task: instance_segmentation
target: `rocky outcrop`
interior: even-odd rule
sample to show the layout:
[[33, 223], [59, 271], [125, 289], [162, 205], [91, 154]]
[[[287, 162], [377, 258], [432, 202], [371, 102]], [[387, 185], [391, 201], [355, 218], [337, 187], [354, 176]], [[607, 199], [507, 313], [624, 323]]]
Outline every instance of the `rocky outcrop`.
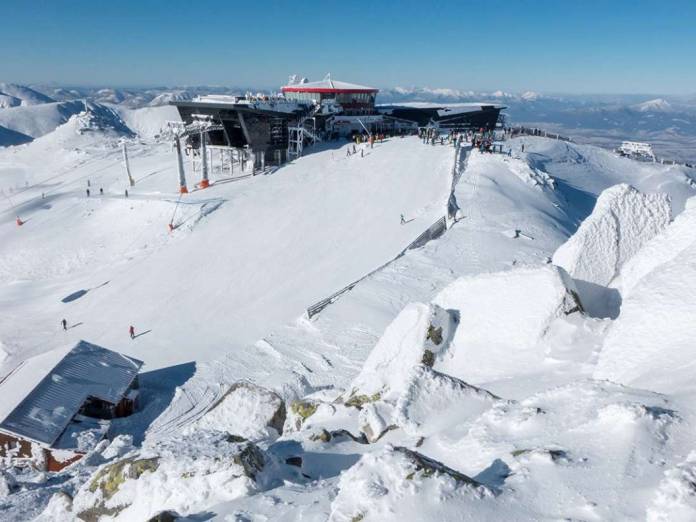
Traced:
[[147, 442], [142, 449], [103, 466], [96, 471], [92, 478], [78, 491], [73, 503], [73, 510], [78, 518], [87, 522], [97, 521], [102, 516], [119, 516], [125, 519], [152, 516], [164, 510], [173, 510], [184, 515], [193, 513], [217, 498], [221, 501], [247, 494], [255, 489], [255, 481], [264, 468], [266, 460], [264, 454], [255, 444], [221, 432], [198, 431], [195, 435], [153, 443]]
[[[434, 512], [422, 519], [438, 519], [437, 509], [445, 502], [462, 495], [474, 499], [492, 495], [491, 491], [472, 478], [422, 454], [406, 448], [387, 445], [382, 451], [364, 455], [360, 461], [343, 474], [339, 483], [339, 492], [332, 504], [332, 513], [329, 520], [335, 522], [346, 522], [365, 519], [376, 520], [392, 519], [394, 506], [406, 502], [410, 503], [414, 497], [426, 499], [434, 497], [440, 499]], [[422, 510], [421, 515], [429, 513], [427, 508]], [[448, 491], [443, 497], [442, 491]]]
[[274, 438], [282, 434], [287, 414], [285, 403], [277, 393], [249, 382], [242, 381], [233, 384], [224, 396], [215, 404], [199, 419], [187, 428], [187, 433], [192, 433], [199, 429], [223, 431], [237, 435], [249, 440], [258, 440], [270, 437]]
[[361, 371], [352, 384], [350, 392], [344, 401], [346, 405], [360, 408], [367, 403], [387, 398], [391, 395], [399, 395], [406, 383], [411, 369], [421, 364], [431, 366], [447, 352], [458, 322], [458, 316], [436, 305], [419, 303], [411, 303], [405, 307], [388, 327], [366, 360]]
[[617, 317], [619, 300], [605, 289], [619, 274], [622, 267], [641, 247], [667, 227], [671, 218], [670, 198], [665, 194], [644, 194], [627, 184], [620, 184], [603, 191], [599, 197], [592, 213], [581, 225], [572, 237], [556, 251], [553, 257], [553, 263], [564, 268], [575, 280], [581, 298], [589, 314], [598, 317]]

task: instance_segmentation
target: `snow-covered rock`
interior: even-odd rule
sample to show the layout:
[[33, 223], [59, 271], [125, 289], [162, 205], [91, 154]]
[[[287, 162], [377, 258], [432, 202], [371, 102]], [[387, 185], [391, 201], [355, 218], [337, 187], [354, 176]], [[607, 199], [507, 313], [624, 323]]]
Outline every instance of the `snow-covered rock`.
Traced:
[[545, 350], [539, 343], [555, 320], [582, 309], [572, 280], [562, 268], [548, 265], [538, 268], [522, 268], [509, 271], [460, 278], [442, 290], [434, 300], [440, 307], [458, 312], [459, 323], [449, 350], [435, 362], [434, 368], [441, 372], [474, 383], [535, 368], [544, 358]]
[[687, 522], [696, 520], [696, 452], [692, 451], [685, 460], [673, 468], [665, 472], [665, 476], [656, 493], [652, 505], [647, 509], [646, 518], [647, 522]]
[[331, 505], [330, 522], [371, 521], [409, 519], [416, 513], [419, 520], [445, 520], [453, 514], [452, 510], [454, 506], [462, 507], [461, 502], [475, 502], [483, 498], [492, 496], [491, 492], [473, 479], [419, 453], [405, 448], [388, 445], [382, 451], [364, 455], [361, 460], [341, 476], [338, 494]]
[[405, 430], [410, 436], [428, 436], [477, 416], [497, 402], [499, 398], [491, 393], [444, 374], [435, 371], [423, 365], [419, 365], [413, 370], [406, 389], [397, 401], [394, 419], [396, 424]]
[[686, 201], [685, 208], [664, 231], [649, 241], [622, 267], [619, 275], [610, 285], [617, 288], [622, 296], [627, 297], [642, 278], [660, 266], [672, 260], [685, 249], [696, 243], [696, 198], [692, 197]]
[[283, 433], [283, 428], [286, 418], [286, 407], [284, 402], [276, 393], [249, 382], [239, 382], [232, 385], [227, 393], [198, 420], [187, 427], [187, 433], [194, 433], [198, 430], [211, 430], [225, 432], [251, 440], [258, 440], [270, 437], [274, 438]]
[[374, 401], [391, 393], [398, 395], [406, 388], [411, 369], [420, 364], [431, 366], [447, 352], [456, 326], [457, 317], [439, 306], [420, 303], [411, 303], [405, 307], [388, 327], [366, 360], [360, 373], [353, 382], [350, 395], [345, 404]]
[[696, 387], [693, 377], [693, 362], [696, 357], [693, 329], [696, 322], [696, 239], [693, 232], [696, 227], [696, 205], [691, 201], [687, 208], [663, 234], [655, 238], [626, 266], [619, 284], [623, 294], [620, 316], [608, 331], [596, 366], [595, 377], [663, 392], [675, 392]]
[[242, 442], [229, 434], [198, 431], [193, 435], [150, 444], [124, 458], [102, 466], [78, 491], [73, 502], [73, 513], [84, 520], [96, 520], [101, 516], [110, 516], [117, 520], [145, 520], [165, 509], [175, 510], [184, 515], [196, 512], [206, 506], [236, 498], [254, 491], [256, 477], [265, 467], [265, 455], [251, 442]]
[[599, 317], [616, 316], [616, 311], [606, 304], [611, 298], [604, 288], [619, 275], [621, 268], [642, 246], [665, 228], [672, 218], [669, 198], [663, 194], [644, 194], [627, 184], [620, 184], [602, 192], [591, 215], [584, 221], [573, 236], [554, 253], [553, 263], [562, 267], [575, 279], [580, 297], [586, 310], [590, 315]]
[[35, 522], [50, 522], [58, 520], [69, 520], [73, 518], [72, 511], [72, 497], [66, 492], [61, 490], [52, 495], [47, 505], [39, 516], [35, 520]]

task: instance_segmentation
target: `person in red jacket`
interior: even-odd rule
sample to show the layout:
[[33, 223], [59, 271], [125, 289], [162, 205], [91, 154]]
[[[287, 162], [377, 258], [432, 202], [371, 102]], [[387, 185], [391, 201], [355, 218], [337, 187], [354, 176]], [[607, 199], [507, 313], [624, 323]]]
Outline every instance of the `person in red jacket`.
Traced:
[[131, 325], [129, 328], [129, 334], [131, 339], [134, 339], [135, 337], [135, 331], [134, 326]]

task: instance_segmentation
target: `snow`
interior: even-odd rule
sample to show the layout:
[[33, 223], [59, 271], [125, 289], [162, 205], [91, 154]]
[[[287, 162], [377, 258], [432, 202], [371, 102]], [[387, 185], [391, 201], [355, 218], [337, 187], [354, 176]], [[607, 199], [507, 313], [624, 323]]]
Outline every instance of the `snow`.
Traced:
[[20, 100], [20, 104], [24, 106], [36, 105], [54, 102], [53, 99], [27, 86], [10, 83], [6, 83], [0, 82], [0, 94]]
[[[22, 213], [32, 219], [19, 235], [13, 218], [1, 228], [7, 247], [0, 259], [3, 280], [13, 283], [6, 302], [8, 313], [0, 322], [12, 323], [10, 340], [21, 339], [25, 348], [38, 349], [44, 334], [34, 337], [38, 323], [41, 331], [73, 339], [78, 332], [55, 332], [55, 326], [63, 314], [73, 323], [81, 322], [79, 336], [138, 358], [148, 355], [146, 365], [151, 369], [191, 361], [191, 332], [206, 332], [195, 340], [197, 361], [217, 359], [226, 351], [244, 350], [273, 327], [301, 315], [307, 307], [393, 258], [428, 226], [443, 215], [448, 194], [452, 149], [420, 147], [416, 137], [380, 143], [363, 157], [346, 157], [344, 148], [320, 150], [267, 176], [260, 176], [192, 193], [177, 207], [177, 196], [159, 190], [177, 190], [175, 157], [168, 144], [156, 148], [157, 156], [141, 159], [138, 147], [131, 149], [131, 167], [139, 181], [128, 200], [122, 198], [125, 176], [117, 145], [101, 155], [106, 159], [66, 174], [80, 183], [53, 195], [45, 210], [40, 199], [34, 211]], [[48, 313], [29, 328], [12, 318], [25, 313], [21, 306], [37, 307], [23, 298], [28, 294], [40, 295]], [[109, 197], [83, 198], [86, 177], [92, 178], [94, 196], [101, 185]], [[81, 289], [90, 289], [86, 296], [63, 306], [59, 301]], [[134, 343], [126, 335], [130, 323], [140, 332], [151, 331]], [[167, 224], [172, 217], [182, 226], [168, 235]], [[402, 212], [412, 221], [403, 227], [398, 220]], [[162, 313], [161, 303], [179, 303]], [[60, 233], [66, 226], [74, 232], [68, 237]], [[55, 287], [50, 281], [62, 277], [63, 283]], [[214, 256], [208, 250], [212, 244], [218, 245]], [[49, 145], [39, 139], [32, 147]], [[33, 256], [25, 254], [30, 250], [41, 254]]]
[[479, 382], [527, 371], [536, 366], [544, 359], [546, 350], [540, 342], [554, 321], [580, 310], [573, 282], [562, 268], [550, 266], [545, 266], [538, 268], [522, 268], [509, 271], [461, 278], [446, 287], [434, 300], [440, 307], [458, 312], [459, 321], [450, 349], [435, 364], [435, 369], [467, 381]]
[[622, 290], [621, 313], [607, 334], [595, 373], [597, 377], [665, 392], [693, 389], [693, 362], [696, 355], [691, 331], [696, 317], [696, 264], [694, 260], [696, 241], [693, 236], [696, 214], [694, 205], [691, 201], [685, 211], [661, 235], [656, 237], [626, 265], [625, 274], [619, 286]]
[[553, 262], [565, 268], [576, 281], [579, 293], [587, 311], [593, 316], [604, 317], [612, 314], [608, 309], [606, 292], [596, 287], [606, 287], [617, 277], [622, 267], [642, 246], [665, 228], [671, 219], [671, 211], [668, 197], [663, 194], [643, 194], [626, 184], [622, 184], [603, 191], [598, 200], [592, 213], [582, 224], [571, 238], [554, 253]]
[[163, 134], [167, 129], [167, 123], [181, 120], [177, 109], [173, 106], [167, 105], [163, 102], [160, 106], [147, 107], [138, 109], [119, 109], [118, 113], [128, 127], [141, 137], [148, 138], [154, 138]]
[[282, 431], [285, 414], [285, 405], [277, 394], [252, 384], [243, 382], [234, 384], [220, 401], [186, 430], [190, 432], [201, 429], [222, 431], [251, 440], [256, 440], [272, 437], [277, 437]]
[[20, 106], [0, 110], [0, 125], [9, 129], [34, 138], [48, 134], [67, 121], [72, 116], [85, 110], [85, 103], [79, 100], [62, 102], [44, 103], [38, 105]]
[[685, 522], [696, 519], [696, 452], [691, 452], [683, 462], [665, 472], [665, 477], [661, 483], [652, 504], [647, 511], [645, 519], [649, 522]]
[[3, 370], [7, 369], [7, 372], [3, 371], [0, 380], [0, 389], [3, 399], [0, 403], [0, 422], [6, 419], [9, 414], [15, 409], [72, 348], [72, 346], [67, 346], [62, 348], [58, 348], [24, 360], [14, 367], [3, 366]]
[[[353, 383], [351, 389], [356, 393], [367, 395], [394, 393], [400, 393], [408, 384], [408, 377], [412, 369], [422, 362], [427, 349], [437, 357], [447, 350], [454, 321], [448, 312], [439, 307], [418, 303], [414, 303], [405, 307], [392, 323], [387, 328], [384, 334], [366, 360], [362, 370]], [[434, 342], [430, 337], [429, 332], [441, 328], [441, 342]]]
[[[73, 419], [89, 396], [115, 405], [119, 402], [137, 375], [141, 362], [81, 340], [77, 345], [67, 350], [61, 348], [26, 361], [3, 379], [2, 386], [10, 391], [10, 395], [16, 394], [19, 389], [25, 395], [18, 404], [16, 400], [8, 401], [13, 407], [0, 417], [0, 430], [51, 446], [55, 444], [62, 448], [76, 448], [72, 444], [80, 441], [72, 440], [76, 436], [70, 428], [67, 434], [63, 434], [69, 424], [77, 422]], [[100, 428], [87, 421], [85, 428], [101, 432]], [[79, 426], [72, 426], [78, 432], [82, 431]]]
[[[75, 515], [93, 509], [115, 510], [115, 521], [146, 520], [164, 509], [170, 509], [184, 515], [195, 513], [207, 505], [230, 500], [240, 496], [250, 494], [256, 487], [254, 482], [256, 466], [263, 468], [265, 458], [252, 444], [232, 442], [225, 433], [199, 431], [193, 435], [175, 440], [160, 441], [156, 447], [145, 446], [140, 452], [130, 453], [121, 459], [106, 465], [105, 473], [101, 475], [97, 472], [93, 481], [80, 489], [74, 499], [72, 510]], [[109, 472], [109, 466], [117, 471], [119, 462], [123, 463], [121, 473], [126, 479], [120, 484]], [[126, 471], [136, 469], [140, 460], [142, 472]], [[110, 490], [110, 484], [116, 484], [116, 491]]]
[[19, 98], [2, 93], [0, 93], [0, 109], [5, 108], [13, 107], [21, 105], [22, 100]]
[[13, 130], [8, 129], [4, 127], [0, 126], [0, 147], [5, 146], [11, 146], [18, 145], [29, 142], [33, 139], [32, 138], [21, 133]]
[[341, 477], [338, 494], [332, 503], [329, 520], [333, 522], [349, 522], [357, 520], [373, 521], [402, 519], [416, 513], [425, 520], [445, 520], [454, 514], [453, 506], [459, 502], [475, 504], [491, 494], [468, 477], [456, 478], [445, 473], [436, 472], [431, 475], [422, 468], [417, 456], [403, 448], [388, 447], [379, 453], [364, 455], [360, 461]]
[[660, 98], [649, 100], [632, 106], [633, 109], [640, 112], [671, 112], [674, 110], [670, 103], [664, 99]]
[[[221, 520], [398, 520], [632, 520], [689, 513], [694, 420], [691, 351], [686, 335], [692, 318], [692, 187], [685, 169], [632, 161], [592, 147], [526, 137], [504, 142], [511, 156], [465, 151], [457, 161], [461, 176], [453, 189], [459, 212], [444, 236], [389, 261], [447, 210], [455, 156], [452, 146], [425, 146], [414, 138], [392, 139], [365, 150], [367, 156], [346, 158], [345, 142], [325, 143], [268, 175], [217, 181], [211, 189], [193, 191], [177, 206], [176, 166], [170, 143], [156, 140], [169, 107], [77, 116], [30, 143], [0, 150], [0, 187], [13, 199], [0, 204], [0, 341], [7, 356], [0, 364], [0, 376], [33, 356], [83, 337], [146, 361], [141, 380], [142, 411], [112, 423], [114, 442], [105, 441], [59, 475], [5, 468], [17, 486], [0, 503], [4, 519], [59, 519], [72, 519], [84, 508], [125, 506], [116, 519], [144, 520], [164, 509]], [[595, 319], [576, 309], [573, 279], [549, 262], [553, 253], [589, 219], [601, 192], [623, 182], [646, 194], [668, 193], [675, 222], [622, 257], [617, 276], [600, 284], [621, 298], [618, 319]], [[252, 478], [235, 461], [244, 445], [239, 436], [252, 438], [265, 467]], [[306, 307], [382, 266], [310, 320], [304, 314]], [[109, 500], [102, 496], [100, 473], [119, 469], [133, 471]], [[119, 140], [126, 138], [136, 183], [127, 200]], [[159, 459], [156, 470], [129, 465], [129, 459]], [[281, 434], [275, 414], [282, 398], [288, 416]], [[664, 215], [656, 212], [644, 225], [655, 228]], [[126, 331], [131, 323], [141, 335], [131, 342]], [[166, 226], [173, 214], [178, 228], [170, 234]], [[27, 222], [20, 228], [13, 222], [18, 211]], [[71, 330], [60, 331], [60, 318], [67, 317]], [[198, 178], [189, 172], [189, 189]], [[84, 193], [89, 178], [93, 196]], [[410, 223], [398, 224], [402, 212]]]
[[410, 436], [431, 436], [448, 428], [477, 417], [492, 406], [499, 398], [485, 390], [477, 388], [457, 379], [435, 371], [425, 366], [421, 365], [414, 368], [408, 381], [407, 387], [396, 403], [395, 422]]

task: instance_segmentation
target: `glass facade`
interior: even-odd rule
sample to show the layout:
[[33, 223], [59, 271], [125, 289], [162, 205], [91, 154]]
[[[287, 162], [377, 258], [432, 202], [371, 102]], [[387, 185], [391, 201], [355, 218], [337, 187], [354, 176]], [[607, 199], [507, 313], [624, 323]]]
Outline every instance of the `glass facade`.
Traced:
[[285, 97], [290, 100], [310, 102], [319, 102], [329, 99], [334, 100], [342, 106], [345, 115], [364, 115], [373, 113], [376, 95], [374, 92], [350, 92], [328, 93], [304, 92], [285, 92]]

